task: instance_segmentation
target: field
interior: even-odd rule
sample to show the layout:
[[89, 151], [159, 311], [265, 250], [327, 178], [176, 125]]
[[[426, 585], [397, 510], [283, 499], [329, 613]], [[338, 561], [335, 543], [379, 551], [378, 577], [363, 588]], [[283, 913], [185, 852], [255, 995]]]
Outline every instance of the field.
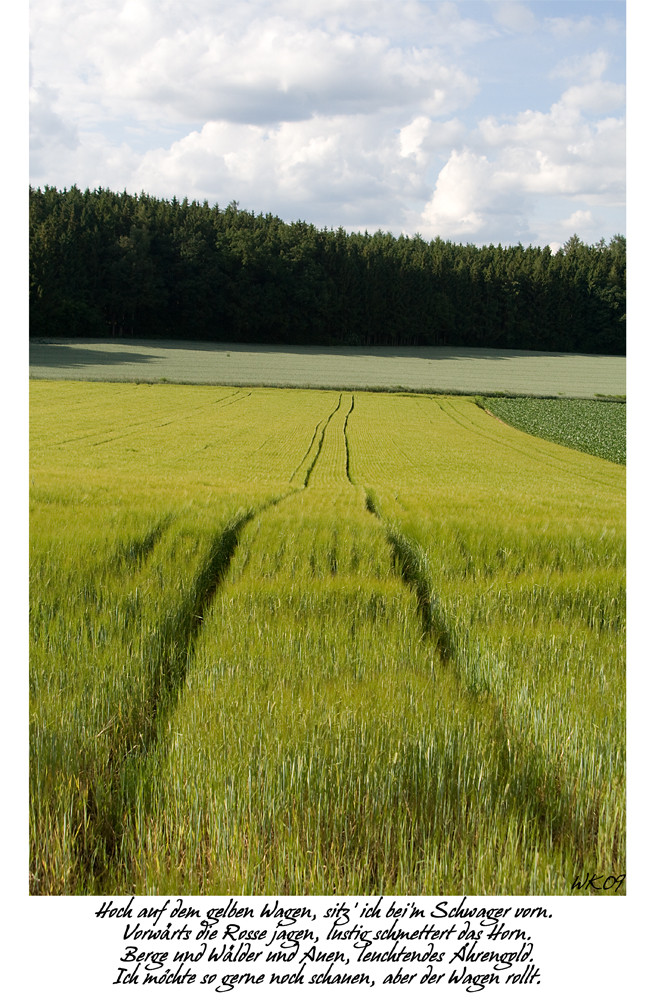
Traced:
[[30, 890], [46, 894], [566, 894], [581, 872], [625, 872], [625, 468], [524, 433], [502, 423], [464, 396], [39, 380], [31, 382], [31, 469]]
[[200, 343], [143, 340], [69, 341], [30, 341], [30, 376], [36, 378], [164, 382], [245, 386], [273, 386], [362, 390], [371, 389], [472, 394], [510, 393], [515, 395], [592, 398], [597, 395], [624, 396], [626, 391], [626, 358], [522, 351], [448, 347], [343, 347], [339, 348]]
[[626, 464], [626, 405], [618, 401], [606, 400], [573, 399], [539, 400], [524, 398], [508, 398], [496, 397], [483, 401], [483, 406], [504, 421], [528, 433], [622, 464]]

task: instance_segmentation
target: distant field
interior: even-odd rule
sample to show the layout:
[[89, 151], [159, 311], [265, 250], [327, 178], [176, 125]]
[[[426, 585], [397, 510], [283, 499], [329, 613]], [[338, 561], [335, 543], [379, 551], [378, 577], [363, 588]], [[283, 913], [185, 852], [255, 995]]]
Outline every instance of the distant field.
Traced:
[[397, 389], [446, 393], [554, 396], [591, 398], [597, 395], [626, 395], [626, 358], [498, 350], [439, 347], [413, 348], [340, 348], [219, 344], [143, 340], [83, 341], [54, 340], [47, 342], [30, 342], [30, 377], [42, 379], [80, 379], [90, 381], [134, 382], [139, 381], [227, 385], [390, 390]]
[[576, 873], [625, 871], [625, 468], [522, 433], [460, 396], [228, 387], [32, 381], [30, 439], [30, 889], [39, 894], [484, 895], [569, 894]]

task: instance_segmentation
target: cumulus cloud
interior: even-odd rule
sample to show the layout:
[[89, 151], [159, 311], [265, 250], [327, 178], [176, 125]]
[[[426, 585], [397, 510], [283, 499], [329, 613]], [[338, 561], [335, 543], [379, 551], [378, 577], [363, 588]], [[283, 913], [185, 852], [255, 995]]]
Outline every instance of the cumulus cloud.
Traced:
[[[375, 30], [373, 22], [362, 34], [341, 28], [332, 31], [306, 20], [282, 18], [263, 5], [218, 5], [216, 13], [169, 23], [166, 6], [161, 20], [158, 6], [146, 0], [129, 0], [112, 19], [107, 17], [109, 4], [98, 4], [71, 21], [59, 40], [67, 57], [66, 89], [72, 100], [80, 100], [79, 84], [82, 77], [88, 98], [95, 95], [98, 116], [131, 113], [137, 116], [171, 116], [180, 121], [222, 120], [254, 124], [301, 120], [316, 114], [360, 113], [395, 107], [423, 105], [433, 113], [447, 113], [468, 102], [476, 89], [475, 78], [446, 63], [436, 46], [400, 47]], [[58, 58], [52, 48], [51, 9], [36, 2], [34, 43], [44, 64]], [[252, 8], [253, 20], [244, 22], [243, 6]], [[55, 4], [64, 24], [64, 11]]]
[[428, 229], [448, 237], [470, 235], [479, 232], [483, 225], [484, 213], [492, 207], [495, 195], [492, 190], [494, 173], [493, 168], [486, 156], [478, 156], [468, 150], [452, 152], [446, 165], [440, 172], [433, 195], [423, 212], [422, 218]]
[[457, 119], [453, 119], [443, 122], [435, 121], [427, 115], [419, 115], [413, 119], [399, 130], [398, 139], [399, 154], [403, 158], [413, 158], [417, 165], [423, 167], [430, 162], [435, 152], [446, 152], [466, 140], [467, 130], [463, 123]]
[[487, 119], [480, 123], [479, 133], [486, 146], [497, 151], [497, 170], [521, 190], [545, 194], [588, 194], [624, 190], [625, 124], [622, 119], [608, 118], [595, 123], [586, 119], [573, 103], [563, 100], [553, 105], [549, 113], [523, 112], [511, 123], [500, 123], [493, 119]]
[[431, 128], [431, 119], [424, 115], [420, 115], [412, 120], [409, 124], [400, 129], [399, 136], [400, 154], [403, 158], [412, 156], [423, 161], [425, 160], [426, 154], [422, 147], [425, 139], [429, 133]]
[[[492, 117], [484, 118], [471, 136], [472, 148], [453, 152], [439, 174], [431, 197], [420, 216], [425, 233], [455, 238], [472, 237], [480, 241], [491, 235], [501, 215], [517, 234], [529, 232], [528, 216], [540, 196], [577, 198], [584, 204], [620, 205], [624, 196], [625, 174], [625, 121], [611, 116], [594, 121], [584, 114], [609, 104], [571, 100], [569, 90], [546, 112], [526, 111], [502, 122]], [[580, 208], [560, 225], [590, 229], [593, 219], [587, 208]]]
[[431, 198], [421, 214], [421, 231], [427, 235], [455, 239], [472, 239], [479, 242], [493, 242], [498, 229], [498, 218], [512, 219], [512, 228], [518, 235], [526, 232], [525, 210], [526, 204], [523, 191], [513, 183], [511, 178], [486, 156], [466, 149], [460, 151], [453, 150], [446, 164], [440, 172]]

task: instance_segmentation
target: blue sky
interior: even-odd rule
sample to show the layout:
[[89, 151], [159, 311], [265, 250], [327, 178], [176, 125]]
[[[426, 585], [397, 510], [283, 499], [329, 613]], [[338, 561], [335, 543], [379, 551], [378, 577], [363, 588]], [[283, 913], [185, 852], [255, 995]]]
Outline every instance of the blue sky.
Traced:
[[32, 0], [30, 11], [30, 178], [33, 185], [106, 187], [227, 203], [324, 226], [437, 235], [457, 242], [559, 245], [575, 231], [589, 243], [625, 230], [625, 3], [608, 0], [450, 0], [229, 0]]

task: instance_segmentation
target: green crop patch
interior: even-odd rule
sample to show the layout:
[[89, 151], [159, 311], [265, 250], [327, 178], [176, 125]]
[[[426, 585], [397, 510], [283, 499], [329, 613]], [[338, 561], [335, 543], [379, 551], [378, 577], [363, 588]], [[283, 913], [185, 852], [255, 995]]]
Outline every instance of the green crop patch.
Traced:
[[623, 402], [607, 400], [559, 399], [489, 398], [484, 401], [485, 408], [505, 422], [526, 432], [617, 463], [626, 464], [626, 406]]
[[30, 887], [32, 893], [272, 895], [566, 894], [578, 871], [625, 871], [625, 468], [522, 432], [497, 420], [466, 397], [261, 388], [36, 381], [31, 384]]

